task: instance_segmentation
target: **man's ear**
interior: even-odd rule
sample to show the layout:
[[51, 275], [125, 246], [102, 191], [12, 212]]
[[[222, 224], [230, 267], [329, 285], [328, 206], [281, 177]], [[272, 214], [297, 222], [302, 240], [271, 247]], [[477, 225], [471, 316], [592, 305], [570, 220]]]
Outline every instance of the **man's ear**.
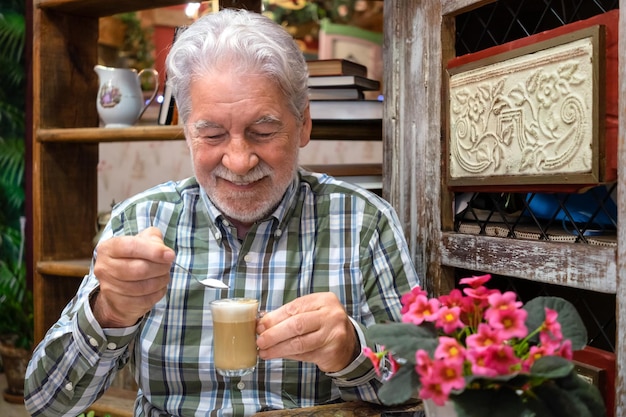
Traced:
[[312, 127], [312, 122], [310, 114], [310, 107], [308, 104], [303, 113], [303, 120], [300, 132], [300, 147], [304, 147], [309, 143], [311, 135]]

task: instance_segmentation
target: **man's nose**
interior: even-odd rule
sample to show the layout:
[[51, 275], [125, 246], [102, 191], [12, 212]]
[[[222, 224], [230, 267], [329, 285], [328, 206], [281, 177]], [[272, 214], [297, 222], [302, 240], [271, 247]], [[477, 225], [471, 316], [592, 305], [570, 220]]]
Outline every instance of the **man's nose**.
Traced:
[[259, 163], [259, 158], [255, 151], [254, 147], [247, 141], [243, 138], [235, 137], [230, 140], [222, 159], [222, 164], [233, 173], [240, 175], [245, 175]]

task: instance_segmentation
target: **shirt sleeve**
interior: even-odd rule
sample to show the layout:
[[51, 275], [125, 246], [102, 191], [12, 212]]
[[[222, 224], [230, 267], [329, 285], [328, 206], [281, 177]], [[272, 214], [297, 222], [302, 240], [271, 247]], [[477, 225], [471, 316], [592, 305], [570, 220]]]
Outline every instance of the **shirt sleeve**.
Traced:
[[140, 324], [125, 329], [102, 329], [96, 320], [90, 307], [89, 298], [94, 289], [95, 277], [87, 276], [76, 296], [66, 308], [58, 322], [49, 330], [44, 339], [34, 351], [26, 373], [25, 386], [25, 405], [30, 415], [43, 416], [78, 415], [96, 401], [110, 385], [116, 373], [128, 362], [129, 354], [128, 347], [139, 328]]
[[380, 381], [378, 379], [371, 361], [362, 353], [362, 348], [367, 345], [364, 331], [358, 323], [352, 318], [350, 318], [359, 338], [359, 342], [361, 347], [361, 352], [353, 362], [344, 369], [340, 371], [326, 374], [333, 379], [336, 386], [340, 389], [343, 399], [347, 401], [369, 398], [368, 402], [378, 402], [376, 392], [380, 385]]

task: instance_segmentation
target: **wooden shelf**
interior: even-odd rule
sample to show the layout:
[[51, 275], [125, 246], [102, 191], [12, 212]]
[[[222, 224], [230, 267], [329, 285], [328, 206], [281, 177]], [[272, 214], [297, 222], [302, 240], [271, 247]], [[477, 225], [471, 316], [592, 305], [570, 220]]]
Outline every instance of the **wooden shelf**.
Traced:
[[110, 1], [103, 2], [98, 0], [35, 0], [34, 6], [48, 10], [48, 9], [81, 16], [99, 17], [134, 11], [172, 6], [175, 5], [186, 4], [188, 1], [180, 0], [153, 0], [149, 2], [142, 0]]
[[313, 120], [313, 125], [311, 135], [311, 139], [320, 140], [336, 140], [359, 141], [381, 141], [383, 124], [381, 120]]
[[[442, 265], [511, 276], [541, 282], [606, 293], [615, 293], [617, 284], [616, 248], [583, 244], [527, 240], [456, 233], [444, 232], [442, 236], [441, 248], [442, 254]], [[516, 254], [511, 257], [497, 256], [503, 252], [501, 248], [506, 248], [507, 253]]]
[[91, 259], [76, 259], [74, 260], [42, 261], [37, 263], [37, 272], [41, 274], [61, 276], [83, 278], [89, 271]]
[[303, 167], [314, 172], [323, 172], [333, 176], [340, 176], [344, 177], [349, 176], [382, 176], [382, 164], [371, 163], [373, 164], [339, 164], [317, 165], [305, 165]]
[[382, 190], [382, 164], [330, 164], [326, 165], [305, 165], [304, 168], [314, 172], [322, 172], [344, 181], [349, 182], [378, 193]]
[[[37, 131], [37, 138], [39, 142], [86, 143], [147, 141], [184, 140], [182, 126], [136, 126], [125, 128], [102, 128], [98, 127], [82, 128], [64, 128], [41, 129]], [[382, 120], [366, 120], [357, 122], [349, 120], [314, 120], [311, 137], [316, 140], [345, 140], [378, 141], [382, 140]]]
[[143, 141], [178, 140], [184, 139], [182, 128], [178, 126], [137, 126], [139, 127], [117, 128], [80, 128], [58, 129], [42, 129], [37, 132], [37, 138], [40, 142], [87, 143], [116, 142]]

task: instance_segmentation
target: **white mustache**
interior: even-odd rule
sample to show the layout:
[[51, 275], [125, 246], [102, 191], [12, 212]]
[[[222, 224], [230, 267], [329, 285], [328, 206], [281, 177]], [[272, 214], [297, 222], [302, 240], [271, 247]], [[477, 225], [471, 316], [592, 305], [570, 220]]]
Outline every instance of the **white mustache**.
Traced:
[[241, 175], [235, 174], [230, 171], [222, 165], [217, 166], [213, 171], [213, 175], [217, 178], [221, 178], [235, 184], [242, 185], [246, 185], [253, 182], [257, 181], [267, 176], [271, 175], [272, 171], [267, 165], [263, 164], [259, 164], [249, 172], [245, 175]]

